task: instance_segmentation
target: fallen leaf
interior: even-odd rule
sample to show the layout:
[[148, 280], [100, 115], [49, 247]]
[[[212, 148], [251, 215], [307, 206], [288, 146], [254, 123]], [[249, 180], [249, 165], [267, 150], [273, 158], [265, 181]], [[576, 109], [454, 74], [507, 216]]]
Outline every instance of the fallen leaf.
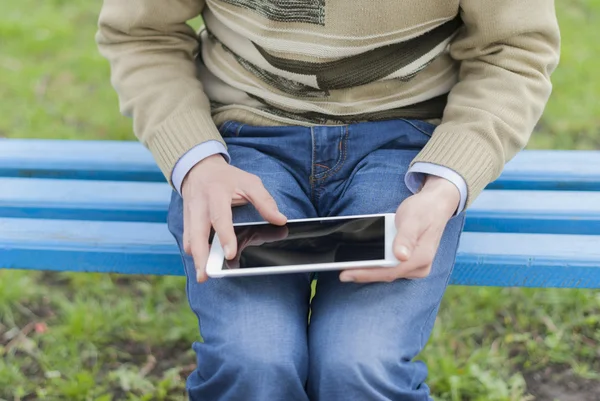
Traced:
[[41, 334], [45, 333], [48, 329], [47, 325], [43, 322], [39, 322], [35, 324], [34, 329], [36, 333]]

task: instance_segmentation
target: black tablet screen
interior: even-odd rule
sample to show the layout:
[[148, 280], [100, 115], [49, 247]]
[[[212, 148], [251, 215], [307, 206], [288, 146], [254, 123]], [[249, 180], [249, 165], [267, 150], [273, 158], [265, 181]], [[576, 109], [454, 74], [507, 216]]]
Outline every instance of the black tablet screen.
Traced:
[[225, 261], [225, 269], [267, 267], [294, 265], [321, 264], [328, 263], [379, 260], [385, 260], [385, 216], [375, 216], [374, 217], [356, 218], [329, 219], [300, 222], [290, 222], [285, 226], [280, 227], [267, 224], [259, 224], [234, 227], [238, 241], [238, 252], [234, 260]]

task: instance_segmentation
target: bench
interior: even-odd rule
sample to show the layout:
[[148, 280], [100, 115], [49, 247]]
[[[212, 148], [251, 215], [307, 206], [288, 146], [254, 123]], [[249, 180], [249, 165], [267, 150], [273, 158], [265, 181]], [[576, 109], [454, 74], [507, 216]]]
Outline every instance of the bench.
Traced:
[[[181, 260], [175, 243], [167, 229], [165, 221], [171, 191], [148, 151], [136, 142], [0, 139], [0, 268], [133, 274], [183, 275]], [[600, 288], [600, 151], [528, 151], [521, 153], [507, 165], [502, 177], [488, 186], [469, 211], [451, 283], [457, 285]]]

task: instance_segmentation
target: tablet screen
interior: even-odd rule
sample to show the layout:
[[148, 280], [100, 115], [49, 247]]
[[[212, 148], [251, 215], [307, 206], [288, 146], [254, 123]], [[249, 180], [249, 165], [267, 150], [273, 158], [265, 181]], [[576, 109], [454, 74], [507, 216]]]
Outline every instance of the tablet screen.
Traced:
[[300, 222], [290, 222], [286, 225], [281, 227], [265, 224], [234, 226], [238, 242], [238, 253], [233, 260], [225, 261], [224, 269], [268, 267], [362, 261], [380, 261], [385, 259], [385, 216], [374, 216], [373, 217], [355, 218], [329, 219]]

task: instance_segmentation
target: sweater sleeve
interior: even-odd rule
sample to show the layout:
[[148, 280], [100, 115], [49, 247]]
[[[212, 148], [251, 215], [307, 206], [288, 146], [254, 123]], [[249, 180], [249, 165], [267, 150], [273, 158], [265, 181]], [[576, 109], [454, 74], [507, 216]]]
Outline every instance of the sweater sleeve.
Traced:
[[186, 22], [200, 14], [205, 2], [198, 0], [174, 0], [166, 2], [162, 0], [104, 0], [100, 15], [96, 40], [101, 54], [109, 60], [111, 68], [111, 81], [118, 94], [121, 112], [125, 115], [133, 118], [134, 132], [141, 142], [149, 148], [166, 178], [171, 182], [172, 171], [178, 159], [197, 144], [212, 140], [223, 141], [211, 117], [210, 104], [197, 77], [195, 61], [199, 46], [197, 35]]
[[461, 15], [464, 25], [450, 46], [450, 56], [460, 62], [459, 80], [450, 92], [441, 123], [433, 133], [432, 138], [412, 163], [427, 162], [451, 168], [463, 177], [468, 187], [467, 208], [486, 186], [499, 176], [505, 164], [525, 146], [543, 110], [551, 92], [550, 75], [558, 64], [560, 43], [559, 31], [553, 0], [461, 0]]

